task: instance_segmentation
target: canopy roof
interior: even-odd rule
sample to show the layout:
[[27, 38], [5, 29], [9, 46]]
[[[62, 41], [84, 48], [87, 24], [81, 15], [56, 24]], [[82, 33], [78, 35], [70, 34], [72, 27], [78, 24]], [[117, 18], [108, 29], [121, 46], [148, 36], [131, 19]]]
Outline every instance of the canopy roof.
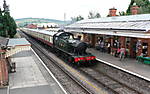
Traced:
[[[118, 35], [116, 32], [116, 29], [118, 33], [118, 30], [122, 36], [121, 32], [122, 33], [126, 35], [124, 36], [126, 36], [132, 37], [128, 35], [133, 34], [132, 38], [133, 37], [135, 37], [138, 35], [136, 34], [140, 34], [137, 36], [142, 37], [140, 38], [145, 38], [144, 35], [140, 36], [141, 32], [142, 33], [146, 34], [147, 38], [148, 37], [150, 38], [149, 34], [147, 37], [147, 34], [146, 33], [150, 31], [150, 14], [140, 14], [142, 15], [138, 15], [122, 16], [108, 17], [93, 19], [89, 19], [80, 21], [65, 27], [66, 29], [71, 30], [75, 32], [75, 31], [84, 33], [86, 32], [90, 33], [94, 33], [94, 32], [93, 31], [97, 31], [95, 33], [96, 33], [100, 34], [104, 34], [105, 33], [107, 35]], [[102, 31], [103, 29], [103, 33], [99, 31]], [[112, 32], [114, 32], [115, 30], [115, 33]], [[107, 32], [104, 32], [105, 31]]]
[[79, 23], [92, 22], [128, 22], [141, 21], [145, 21], [150, 20], [150, 14], [138, 14], [140, 15], [136, 15], [122, 16], [118, 16], [108, 17], [104, 17], [95, 19], [91, 19], [83, 20], [76, 23]]
[[31, 44], [24, 38], [12, 38], [14, 39], [9, 39], [8, 46], [7, 44], [8, 47], [21, 46], [30, 46]]
[[142, 14], [144, 15], [139, 15], [123, 16], [107, 17], [103, 18], [93, 19], [89, 19], [77, 22], [77, 23], [72, 24], [68, 26], [65, 27], [68, 28], [78, 28], [82, 29], [80, 28], [85, 29], [100, 29], [100, 30], [104, 29], [102, 30], [107, 29], [112, 29], [116, 30], [117, 29], [130, 30], [134, 30], [148, 32], [146, 31], [150, 30], [150, 14]]

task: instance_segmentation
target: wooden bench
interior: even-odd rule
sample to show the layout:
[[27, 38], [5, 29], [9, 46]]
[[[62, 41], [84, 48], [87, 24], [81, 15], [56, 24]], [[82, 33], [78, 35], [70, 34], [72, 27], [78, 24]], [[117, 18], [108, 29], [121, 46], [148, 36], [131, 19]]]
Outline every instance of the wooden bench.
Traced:
[[0, 59], [0, 88], [2, 88], [6, 86], [8, 86], [8, 75], [7, 64], [5, 59]]

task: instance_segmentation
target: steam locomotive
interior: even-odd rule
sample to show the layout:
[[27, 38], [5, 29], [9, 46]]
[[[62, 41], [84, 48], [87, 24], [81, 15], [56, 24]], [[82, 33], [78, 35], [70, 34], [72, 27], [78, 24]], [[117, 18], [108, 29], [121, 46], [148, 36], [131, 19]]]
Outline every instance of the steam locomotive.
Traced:
[[40, 30], [34, 29], [29, 29], [25, 28], [20, 30], [24, 31], [23, 32], [32, 37], [38, 40], [39, 40], [45, 44], [46, 44], [56, 51], [57, 53], [62, 54], [60, 55], [66, 59], [64, 60], [66, 60], [70, 63], [74, 63], [79, 65], [82, 64], [91, 64], [95, 63], [96, 57], [90, 53], [88, 53], [86, 52], [87, 46], [88, 45], [84, 42], [82, 42], [78, 39], [76, 37], [75, 39], [73, 34], [69, 32], [65, 32], [64, 30], [58, 30], [57, 32], [51, 31]]

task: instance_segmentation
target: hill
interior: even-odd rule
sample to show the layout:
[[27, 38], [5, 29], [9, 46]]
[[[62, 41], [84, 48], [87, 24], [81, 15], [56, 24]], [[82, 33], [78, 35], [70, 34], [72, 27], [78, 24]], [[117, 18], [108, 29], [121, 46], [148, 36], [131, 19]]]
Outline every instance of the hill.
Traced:
[[52, 19], [38, 18], [20, 18], [22, 19], [17, 19], [15, 20], [19, 27], [20, 26], [24, 26], [28, 24], [35, 23], [55, 23], [61, 25], [70, 23], [70, 21], [64, 21], [66, 22], [59, 20]]

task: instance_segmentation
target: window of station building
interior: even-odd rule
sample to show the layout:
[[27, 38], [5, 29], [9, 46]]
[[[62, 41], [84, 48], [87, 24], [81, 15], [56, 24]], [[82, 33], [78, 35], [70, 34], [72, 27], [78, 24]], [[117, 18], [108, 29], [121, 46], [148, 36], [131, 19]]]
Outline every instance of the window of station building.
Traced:
[[143, 43], [142, 46], [142, 52], [143, 56], [147, 56], [148, 54], [148, 43]]
[[84, 41], [87, 42], [89, 42], [89, 36], [87, 35], [85, 35]]
[[103, 36], [102, 35], [98, 35], [96, 41], [98, 43], [102, 42], [103, 40]]
[[130, 57], [131, 53], [130, 54], [130, 49], [131, 47], [130, 46], [134, 45], [132, 44], [130, 45], [131, 38], [129, 38], [127, 37], [125, 41], [126, 54], [126, 56]]
[[131, 38], [126, 38], [125, 45], [127, 49], [129, 49]]
[[119, 48], [120, 47], [119, 38], [118, 36], [114, 36], [113, 39], [113, 48]]
[[98, 37], [97, 35], [96, 42], [97, 43], [99, 43], [100, 39], [99, 35]]
[[107, 35], [104, 37], [104, 42], [106, 42], [106, 43], [110, 42], [111, 36]]

